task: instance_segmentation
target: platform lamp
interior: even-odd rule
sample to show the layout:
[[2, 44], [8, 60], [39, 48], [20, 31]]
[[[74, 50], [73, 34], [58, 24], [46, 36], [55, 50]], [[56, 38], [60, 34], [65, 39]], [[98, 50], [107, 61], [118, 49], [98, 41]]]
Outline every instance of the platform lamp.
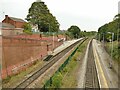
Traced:
[[111, 68], [112, 70], [112, 65], [113, 53], [113, 46], [114, 34], [113, 32], [106, 32], [112, 35], [111, 42], [111, 48], [112, 46], [111, 51], [111, 59], [109, 63], [110, 70]]

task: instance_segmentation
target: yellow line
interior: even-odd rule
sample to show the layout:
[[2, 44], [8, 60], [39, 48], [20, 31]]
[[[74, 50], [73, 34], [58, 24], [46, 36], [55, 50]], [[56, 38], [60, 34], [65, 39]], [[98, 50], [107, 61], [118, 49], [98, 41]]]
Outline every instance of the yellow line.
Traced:
[[[107, 80], [106, 79], [104, 73], [102, 69], [98, 55], [95, 48], [95, 44], [93, 48], [95, 50], [93, 50], [95, 55], [93, 55], [97, 58], [95, 58], [97, 66], [99, 69], [99, 71], [98, 71], [100, 75], [99, 76], [101, 75], [102, 79], [101, 81], [101, 77], [100, 79], [99, 77], [101, 86], [100, 88], [108, 88]], [[103, 80], [103, 81], [102, 82], [102, 80]]]

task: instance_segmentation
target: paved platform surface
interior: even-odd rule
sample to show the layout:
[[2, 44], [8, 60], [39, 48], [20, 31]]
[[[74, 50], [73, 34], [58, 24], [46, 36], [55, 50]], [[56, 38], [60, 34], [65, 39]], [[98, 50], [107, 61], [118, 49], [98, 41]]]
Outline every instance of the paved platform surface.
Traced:
[[69, 41], [62, 42], [64, 43], [53, 51], [52, 55], [54, 55], [60, 52], [74, 43], [78, 41], [84, 39], [82, 38], [78, 39]]
[[[7, 74], [8, 72], [10, 76], [13, 72], [14, 71], [15, 72], [19, 71], [20, 68], [21, 70], [24, 65], [29, 65], [27, 64], [33, 63], [33, 62], [41, 57], [41, 55], [39, 56], [38, 54], [38, 58], [36, 57], [33, 61], [33, 58], [30, 58], [30, 60], [27, 60], [23, 62], [19, 63], [9, 67], [6, 69], [2, 70], [2, 76], [3, 78], [7, 77], [6, 70], [7, 72]], [[56, 55], [58, 53], [72, 44], [78, 41], [79, 40], [83, 39], [82, 38], [78, 39], [69, 41], [65, 41], [62, 45], [55, 49], [53, 53], [52, 54], [52, 55]], [[44, 54], [44, 53], [44, 49], [42, 53], [41, 51], [42, 55], [44, 55], [42, 54], [46, 55], [47, 55], [47, 51], [46, 54]]]
[[[59, 60], [51, 67], [43, 74], [36, 80], [35, 79], [34, 83], [31, 84], [28, 88], [38, 87], [36, 86], [40, 87], [38, 86], [42, 87], [44, 80], [45, 79], [46, 81], [46, 77], [48, 80], [58, 69], [61, 65], [62, 64], [64, 63], [66, 59], [63, 58], [69, 57], [68, 56], [70, 53], [70, 51], [67, 53]], [[54, 55], [58, 53], [66, 48], [72, 44], [82, 39], [83, 38], [78, 39], [69, 41], [65, 41], [62, 45], [55, 49], [53, 53], [52, 54]], [[48, 60], [47, 63], [49, 62]], [[38, 83], [39, 83], [39, 84], [38, 85]]]
[[117, 70], [118, 66], [116, 62], [115, 64], [113, 60], [112, 61], [112, 66], [113, 64], [114, 68], [110, 69], [109, 63], [111, 59], [111, 58], [108, 54], [103, 47], [102, 43], [94, 39], [93, 41], [94, 47], [95, 48], [97, 52], [99, 57], [99, 61], [101, 65], [105, 79], [106, 79], [108, 87], [111, 88], [118, 88], [118, 74], [116, 72], [118, 71], [115, 72], [115, 68]]

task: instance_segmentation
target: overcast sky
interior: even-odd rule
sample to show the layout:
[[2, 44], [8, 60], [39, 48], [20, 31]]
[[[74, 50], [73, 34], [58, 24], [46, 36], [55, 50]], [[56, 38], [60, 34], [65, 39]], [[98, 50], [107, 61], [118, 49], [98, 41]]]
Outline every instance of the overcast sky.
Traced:
[[[60, 24], [60, 28], [61, 30], [65, 29], [64, 30], [68, 29], [71, 25], [75, 25], [79, 26], [81, 30], [85, 30], [88, 31], [92, 30], [97, 31], [98, 28], [102, 25], [103, 25], [108, 22], [112, 21], [115, 15], [118, 14], [118, 1], [120, 1], [120, 0], [41, 0], [45, 2], [45, 3], [48, 7], [50, 11], [57, 19]], [[37, 0], [0, 0], [0, 20], [1, 22], [4, 18], [4, 14], [5, 16], [6, 14], [12, 17], [16, 17], [20, 18], [25, 19], [27, 14], [28, 14], [28, 10], [33, 2]]]

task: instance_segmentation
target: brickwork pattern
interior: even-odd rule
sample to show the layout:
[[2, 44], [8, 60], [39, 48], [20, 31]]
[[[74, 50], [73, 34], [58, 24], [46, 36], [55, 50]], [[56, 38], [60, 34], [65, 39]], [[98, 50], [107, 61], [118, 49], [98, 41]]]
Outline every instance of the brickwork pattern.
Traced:
[[53, 42], [53, 38], [52, 36], [50, 37], [44, 37], [40, 38], [39, 35], [18, 35], [20, 36], [5, 37], [5, 35], [2, 39], [2, 47], [3, 45], [2, 50], [2, 78], [4, 78], [10, 75], [15, 74], [21, 71], [22, 70], [23, 70], [31, 65], [37, 60], [42, 60], [48, 53], [47, 49], [47, 45], [48, 45], [49, 51], [53, 50], [53, 43], [54, 43], [54, 48], [55, 48], [61, 45], [63, 43], [57, 41], [58, 37], [54, 37], [54, 42]]

